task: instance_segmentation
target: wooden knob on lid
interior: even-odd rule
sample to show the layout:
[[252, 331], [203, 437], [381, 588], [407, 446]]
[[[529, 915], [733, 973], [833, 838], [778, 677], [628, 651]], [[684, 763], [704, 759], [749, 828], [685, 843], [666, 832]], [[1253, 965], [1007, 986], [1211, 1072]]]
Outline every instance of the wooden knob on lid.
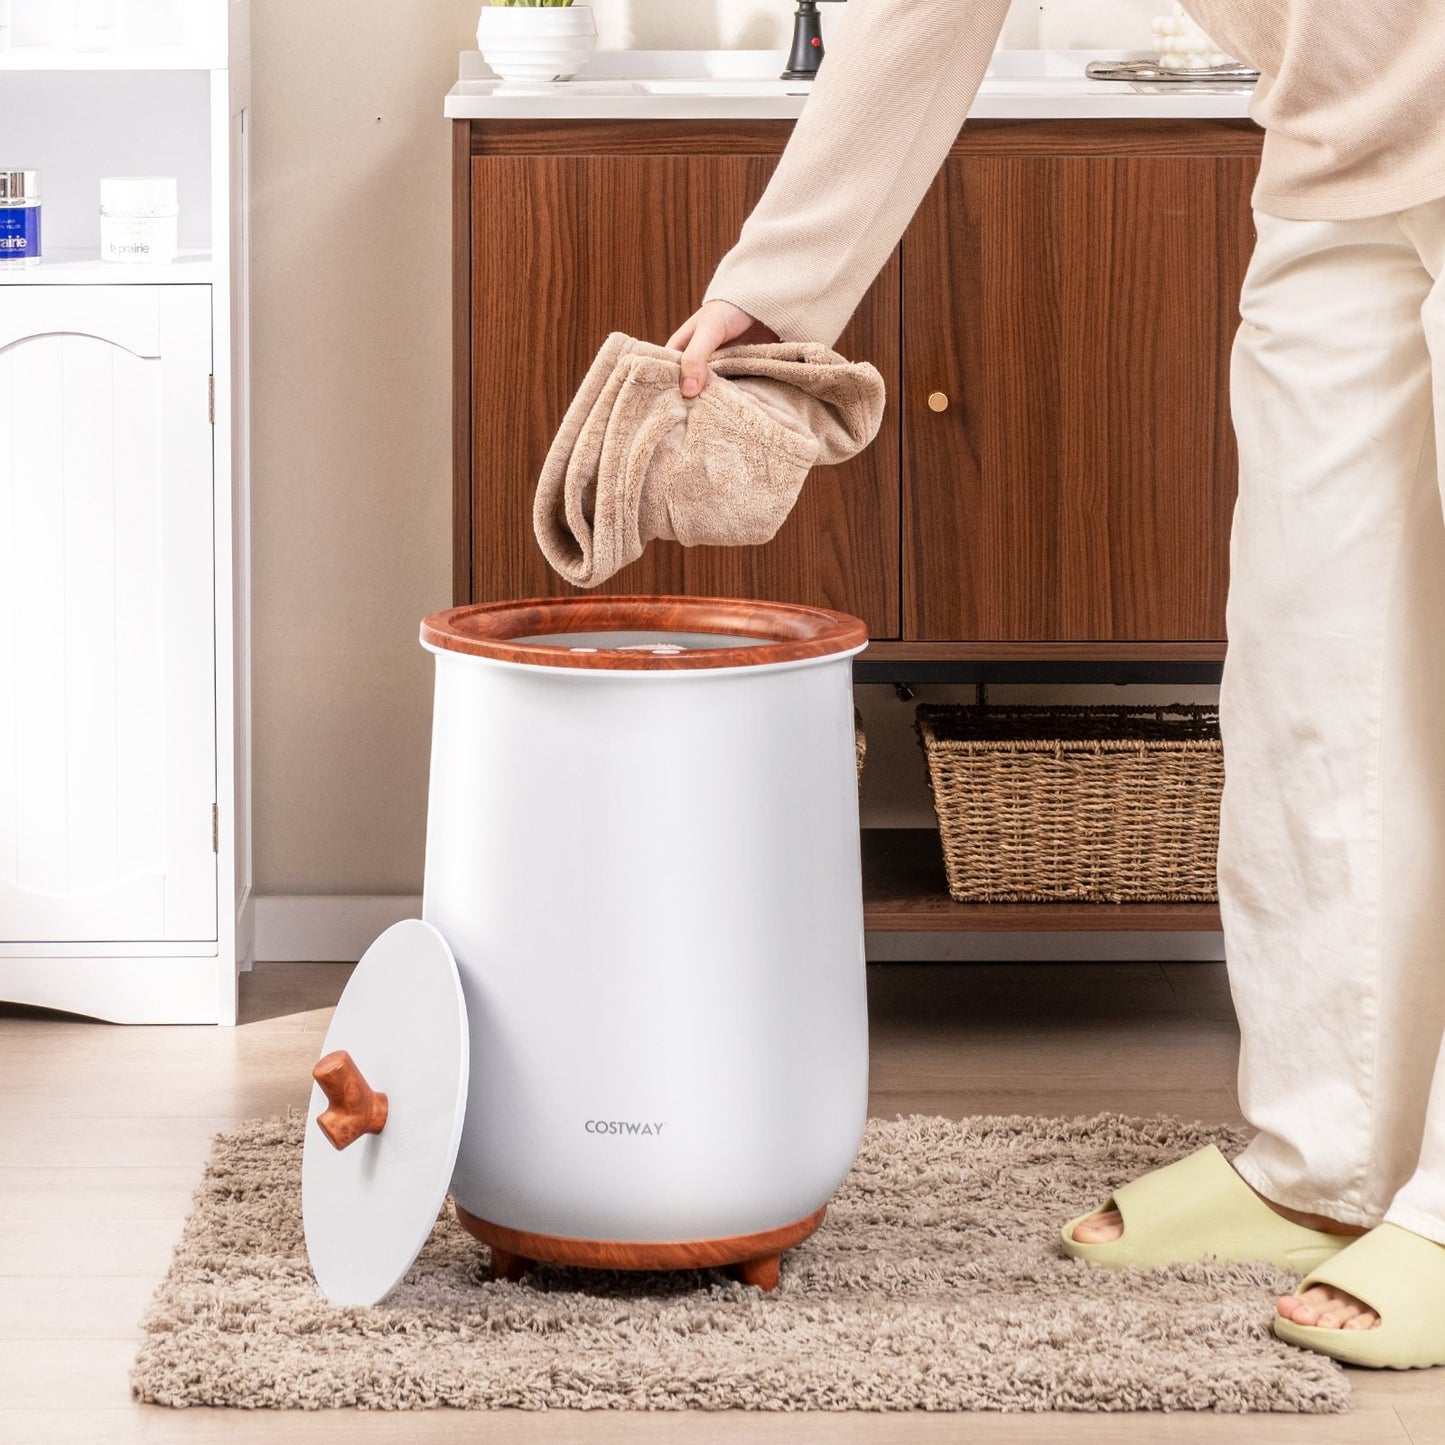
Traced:
[[313, 1076], [331, 1105], [317, 1117], [318, 1126], [336, 1149], [344, 1149], [366, 1134], [380, 1134], [389, 1114], [387, 1094], [372, 1090], [347, 1050], [338, 1050], [323, 1057], [313, 1069]]

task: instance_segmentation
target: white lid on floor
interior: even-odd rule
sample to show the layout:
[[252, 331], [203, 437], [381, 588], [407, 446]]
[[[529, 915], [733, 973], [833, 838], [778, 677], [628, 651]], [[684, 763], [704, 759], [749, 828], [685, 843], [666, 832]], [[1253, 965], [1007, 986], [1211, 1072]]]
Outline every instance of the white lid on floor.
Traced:
[[305, 1238], [313, 1272], [322, 1291], [332, 1303], [368, 1305], [380, 1302], [400, 1283], [428, 1239], [448, 1192], [461, 1138], [468, 1088], [469, 1035], [458, 971], [449, 946], [434, 926], [410, 919], [391, 927], [370, 947], [351, 976], [327, 1033], [321, 1057], [345, 1050], [369, 1088], [386, 1096], [385, 1120], [378, 1132], [364, 1133], [346, 1148], [336, 1148], [316, 1121], [330, 1103], [320, 1084], [313, 1084], [303, 1155], [302, 1198]]

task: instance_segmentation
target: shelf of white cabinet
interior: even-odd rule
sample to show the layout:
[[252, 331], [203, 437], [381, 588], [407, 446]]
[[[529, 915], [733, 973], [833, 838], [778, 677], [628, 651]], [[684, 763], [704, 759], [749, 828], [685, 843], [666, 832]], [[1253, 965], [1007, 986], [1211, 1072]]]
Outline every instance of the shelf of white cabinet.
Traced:
[[183, 252], [170, 265], [132, 265], [102, 262], [96, 251], [74, 250], [49, 251], [38, 266], [19, 268], [0, 268], [0, 285], [141, 285], [208, 284], [215, 278], [210, 251]]
[[84, 51], [39, 47], [16, 47], [8, 50], [0, 50], [0, 71], [41, 71], [45, 72], [88, 71], [216, 70], [227, 68], [226, 56], [182, 47], [121, 48], [111, 50]]

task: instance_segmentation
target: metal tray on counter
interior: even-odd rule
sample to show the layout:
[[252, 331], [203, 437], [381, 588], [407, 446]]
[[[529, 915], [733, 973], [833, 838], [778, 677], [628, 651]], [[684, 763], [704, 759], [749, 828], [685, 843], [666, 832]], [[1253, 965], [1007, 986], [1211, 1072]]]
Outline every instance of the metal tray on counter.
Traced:
[[1164, 66], [1156, 61], [1140, 60], [1124, 61], [1094, 61], [1087, 64], [1085, 72], [1088, 78], [1107, 81], [1159, 84], [1252, 84], [1260, 78], [1260, 71], [1237, 63], [1233, 65], [1189, 68]]

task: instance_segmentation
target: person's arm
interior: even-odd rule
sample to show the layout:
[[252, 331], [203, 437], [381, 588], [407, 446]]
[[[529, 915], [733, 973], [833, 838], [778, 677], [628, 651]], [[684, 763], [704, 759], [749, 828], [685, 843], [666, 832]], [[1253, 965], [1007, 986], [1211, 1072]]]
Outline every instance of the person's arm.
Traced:
[[892, 252], [955, 141], [985, 73], [1009, 8], [1009, 0], [849, 0], [848, 28], [841, 41], [827, 51], [813, 89], [766, 190], [704, 292], [704, 301], [728, 301], [788, 341], [816, 341], [832, 346]]

